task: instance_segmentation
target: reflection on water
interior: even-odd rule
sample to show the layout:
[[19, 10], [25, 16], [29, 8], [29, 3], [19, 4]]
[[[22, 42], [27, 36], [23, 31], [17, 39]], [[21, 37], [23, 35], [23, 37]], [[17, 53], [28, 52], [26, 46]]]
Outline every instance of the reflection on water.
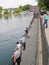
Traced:
[[[24, 33], [25, 28], [28, 27], [31, 20], [33, 16], [33, 13], [29, 12], [31, 13], [27, 12], [28, 13], [24, 12], [26, 13], [23, 12], [17, 15], [13, 15], [7, 19], [4, 19], [4, 16], [1, 20], [0, 18], [0, 65], [8, 65], [9, 62], [11, 60], [11, 56], [13, 53], [13, 49], [15, 48], [15, 44], [17, 40], [19, 40]], [[9, 60], [9, 59], [10, 59], [10, 60]]]

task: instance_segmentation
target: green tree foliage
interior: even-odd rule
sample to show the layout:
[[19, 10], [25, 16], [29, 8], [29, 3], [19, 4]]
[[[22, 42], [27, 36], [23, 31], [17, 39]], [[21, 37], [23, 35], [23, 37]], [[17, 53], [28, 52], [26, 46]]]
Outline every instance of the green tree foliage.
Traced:
[[0, 13], [2, 13], [2, 7], [0, 5]]
[[28, 5], [24, 5], [23, 8], [24, 11], [29, 9], [30, 7], [30, 5], [26, 4]]
[[4, 11], [4, 15], [8, 15], [9, 13], [8, 9], [5, 9]]
[[22, 11], [20, 8], [16, 8], [13, 12], [14, 13], [18, 13]]
[[40, 9], [45, 10], [45, 9], [49, 10], [49, 0], [39, 0], [38, 6], [39, 4]]
[[20, 8], [22, 11], [23, 7], [24, 6], [19, 6], [19, 10]]
[[46, 8], [44, 1], [45, 0], [39, 0], [39, 3], [38, 4], [40, 9], [45, 10]]
[[22, 11], [28, 10], [30, 7], [30, 5], [26, 4], [28, 5], [20, 6], [18, 7], [20, 8], [16, 8], [13, 12], [14, 13], [18, 13]]
[[46, 9], [48, 9], [49, 11], [49, 0], [44, 0], [45, 6], [46, 4]]
[[2, 10], [2, 7], [0, 5], [0, 10]]
[[2, 18], [2, 14], [0, 12], [0, 18]]

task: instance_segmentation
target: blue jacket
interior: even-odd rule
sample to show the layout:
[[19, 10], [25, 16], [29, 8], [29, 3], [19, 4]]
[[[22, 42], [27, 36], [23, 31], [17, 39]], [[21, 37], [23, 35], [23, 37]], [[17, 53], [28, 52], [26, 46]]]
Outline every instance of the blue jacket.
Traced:
[[44, 20], [48, 20], [48, 16], [46, 14], [44, 17]]

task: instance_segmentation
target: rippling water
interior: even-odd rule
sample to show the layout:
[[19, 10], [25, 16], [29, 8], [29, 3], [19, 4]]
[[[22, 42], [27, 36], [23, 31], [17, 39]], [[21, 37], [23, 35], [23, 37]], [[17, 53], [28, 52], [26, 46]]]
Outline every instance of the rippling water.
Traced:
[[4, 19], [4, 16], [1, 20], [0, 18], [0, 65], [8, 65], [8, 64], [11, 59], [11, 55], [12, 55], [14, 50], [13, 49], [15, 48], [15, 44], [17, 40], [19, 40], [24, 33], [25, 28], [29, 26], [29, 24], [33, 16], [33, 13], [31, 12], [24, 12], [26, 13], [23, 12], [18, 15], [13, 15], [9, 18], [8, 19]]

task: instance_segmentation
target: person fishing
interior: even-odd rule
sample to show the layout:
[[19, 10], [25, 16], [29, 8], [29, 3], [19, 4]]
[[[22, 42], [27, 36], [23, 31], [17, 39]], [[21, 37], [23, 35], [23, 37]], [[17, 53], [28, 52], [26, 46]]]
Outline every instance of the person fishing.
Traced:
[[25, 38], [24, 34], [20, 40], [24, 51], [26, 48], [26, 37]]
[[28, 38], [29, 38], [28, 31], [29, 33], [29, 28], [27, 26], [25, 32], [25, 37]]
[[21, 53], [18, 47], [17, 47], [13, 55], [12, 54], [13, 61], [13, 65], [15, 65], [17, 62], [17, 65], [20, 65], [21, 59]]

